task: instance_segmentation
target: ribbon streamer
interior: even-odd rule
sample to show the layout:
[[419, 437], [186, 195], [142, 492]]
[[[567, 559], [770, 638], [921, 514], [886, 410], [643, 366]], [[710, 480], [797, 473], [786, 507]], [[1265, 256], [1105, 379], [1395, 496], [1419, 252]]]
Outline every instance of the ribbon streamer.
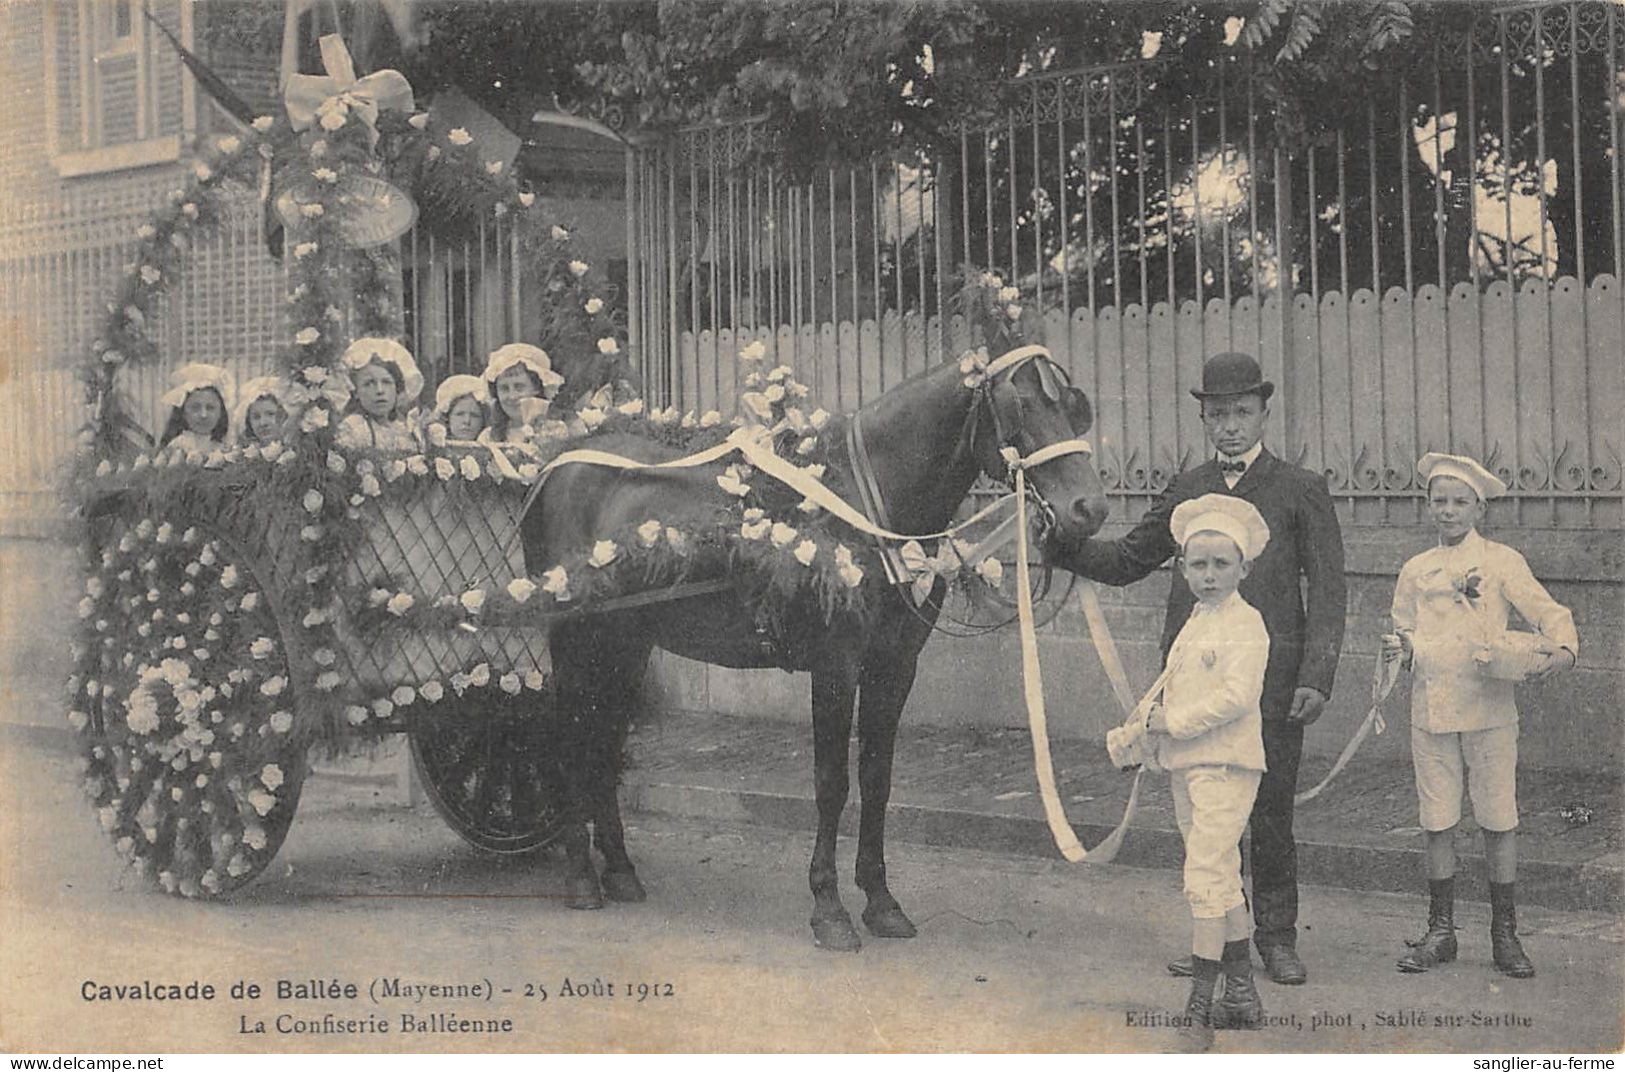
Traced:
[[358, 79], [349, 50], [338, 34], [327, 34], [320, 39], [320, 51], [327, 74], [323, 76], [295, 74], [289, 76], [284, 96], [286, 110], [293, 130], [303, 131], [330, 115], [339, 116], [339, 127], [354, 113], [368, 130], [368, 148], [375, 146], [379, 136], [376, 123], [380, 111], [388, 109], [410, 111], [414, 108], [413, 92], [404, 75], [394, 69], [383, 69]]
[[1386, 724], [1381, 713], [1381, 707], [1394, 688], [1398, 675], [1400, 660], [1385, 661], [1379, 655], [1373, 676], [1371, 691], [1372, 701], [1366, 716], [1323, 779], [1314, 787], [1296, 794], [1294, 801], [1299, 806], [1316, 798], [1344, 768], [1366, 739], [1374, 732], [1379, 735], [1385, 730]]

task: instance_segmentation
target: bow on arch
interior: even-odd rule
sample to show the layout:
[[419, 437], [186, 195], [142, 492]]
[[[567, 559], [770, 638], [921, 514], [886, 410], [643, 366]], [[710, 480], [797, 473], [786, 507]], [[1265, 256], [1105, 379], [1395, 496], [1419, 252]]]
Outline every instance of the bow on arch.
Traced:
[[375, 145], [379, 136], [375, 125], [381, 109], [411, 111], [415, 106], [412, 88], [403, 74], [393, 69], [379, 70], [360, 79], [356, 77], [353, 60], [342, 38], [334, 33], [320, 38], [320, 50], [327, 75], [290, 74], [284, 95], [286, 110], [292, 127], [297, 131], [308, 129], [319, 121], [324, 130], [334, 131], [343, 126], [354, 112], [367, 129], [369, 149]]

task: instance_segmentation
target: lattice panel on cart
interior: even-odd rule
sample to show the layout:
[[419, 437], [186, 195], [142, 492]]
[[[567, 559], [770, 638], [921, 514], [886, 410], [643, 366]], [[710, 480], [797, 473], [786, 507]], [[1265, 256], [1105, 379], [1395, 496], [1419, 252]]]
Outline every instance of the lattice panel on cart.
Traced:
[[[406, 592], [426, 604], [476, 588], [496, 591], [524, 572], [523, 554], [518, 537], [519, 516], [527, 488], [520, 484], [470, 485], [460, 482], [426, 485], [410, 500], [372, 503], [363, 519], [364, 535], [346, 576], [347, 600], [363, 599], [373, 587]], [[550, 670], [545, 626], [451, 628], [386, 628], [365, 638], [341, 619], [339, 627], [357, 683], [374, 690], [444, 678], [484, 661], [495, 675]]]

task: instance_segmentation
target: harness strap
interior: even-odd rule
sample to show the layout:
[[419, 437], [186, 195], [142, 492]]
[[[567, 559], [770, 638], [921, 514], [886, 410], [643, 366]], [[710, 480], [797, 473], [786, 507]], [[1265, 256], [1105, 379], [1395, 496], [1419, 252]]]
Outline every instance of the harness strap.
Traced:
[[[866, 446], [862, 429], [861, 410], [853, 415], [847, 426], [846, 443], [855, 483], [864, 512], [881, 527], [890, 529], [891, 521]], [[888, 582], [897, 585], [907, 584], [912, 580], [910, 571], [902, 560], [900, 553], [894, 546], [883, 541], [876, 541]]]

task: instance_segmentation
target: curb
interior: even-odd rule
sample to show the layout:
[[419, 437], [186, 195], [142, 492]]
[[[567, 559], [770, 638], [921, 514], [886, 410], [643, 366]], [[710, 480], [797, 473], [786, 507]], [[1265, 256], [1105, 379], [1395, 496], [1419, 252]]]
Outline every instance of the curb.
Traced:
[[[811, 834], [816, 830], [816, 803], [810, 796], [678, 784], [638, 778], [630, 773], [620, 789], [624, 811], [692, 820], [715, 820]], [[1046, 824], [1039, 819], [892, 802], [888, 807], [887, 837], [937, 848], [964, 849], [1059, 860]], [[1299, 840], [1298, 873], [1303, 884], [1421, 896], [1425, 868], [1424, 849]], [[1525, 859], [1518, 862], [1519, 903], [1553, 909], [1625, 914], [1625, 868], [1608, 861], [1561, 862]], [[1155, 827], [1132, 827], [1113, 866], [1174, 870], [1182, 866], [1183, 850], [1178, 831]], [[64, 727], [0, 723], [0, 743], [70, 755], [74, 753], [73, 735]], [[1467, 880], [1458, 891], [1459, 899], [1478, 902], [1487, 896], [1482, 855], [1462, 855], [1459, 874]], [[1096, 843], [1111, 832], [1111, 826], [1081, 822], [1074, 827], [1083, 843]], [[856, 836], [858, 807], [849, 803], [839, 824], [842, 836]], [[341, 781], [369, 778], [333, 771], [327, 775]]]
[[[678, 784], [629, 777], [622, 787], [622, 803], [627, 812], [694, 820], [715, 820], [810, 833], [816, 830], [816, 806], [812, 797]], [[892, 802], [888, 807], [887, 837], [940, 848], [967, 849], [1059, 860], [1047, 826], [1041, 819], [997, 815]], [[1425, 867], [1425, 849], [1299, 841], [1298, 870], [1301, 883], [1353, 890], [1420, 895]], [[1555, 909], [1620, 914], [1625, 910], [1625, 869], [1611, 863], [1522, 860], [1518, 868], [1519, 903]], [[1183, 847], [1177, 830], [1132, 827], [1112, 866], [1175, 870], [1182, 867]], [[1457, 896], [1470, 902], [1487, 898], [1482, 855], [1463, 855], [1459, 872], [1466, 880]], [[1107, 825], [1084, 823], [1074, 825], [1081, 842], [1096, 843], [1112, 831]], [[856, 835], [858, 809], [850, 804], [841, 816], [840, 831], [844, 836]]]

